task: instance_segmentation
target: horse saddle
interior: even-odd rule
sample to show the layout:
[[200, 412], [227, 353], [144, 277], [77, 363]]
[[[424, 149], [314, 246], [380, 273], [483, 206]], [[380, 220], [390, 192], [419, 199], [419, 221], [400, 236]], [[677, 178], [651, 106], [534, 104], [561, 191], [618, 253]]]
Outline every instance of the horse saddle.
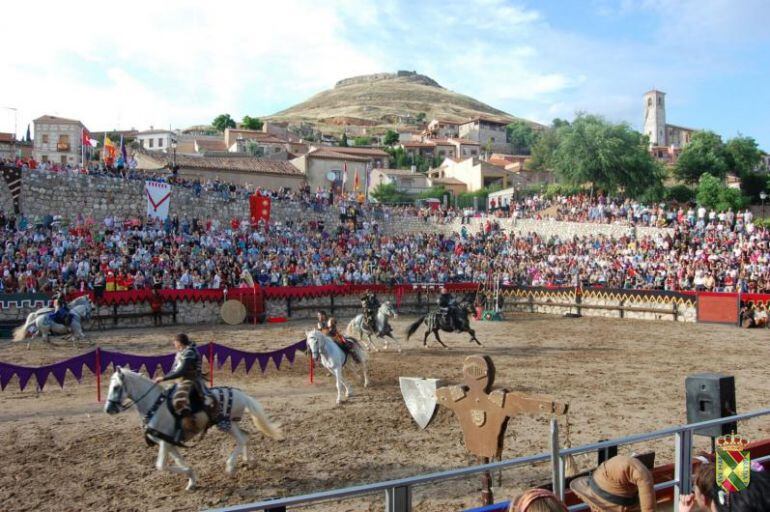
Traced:
[[73, 315], [70, 311], [63, 311], [55, 311], [47, 314], [47, 318], [50, 322], [66, 326], [70, 325], [72, 321]]
[[173, 438], [174, 444], [179, 444], [182, 440], [186, 440], [203, 431], [221, 422], [222, 413], [219, 402], [213, 394], [207, 393], [202, 397], [194, 384], [189, 393], [189, 413], [183, 416], [177, 408], [179, 401], [176, 396], [177, 391], [184, 391], [178, 389], [180, 385], [176, 384], [165, 393], [165, 400], [171, 413], [175, 419], [175, 432]]
[[346, 357], [351, 356], [355, 362], [359, 363], [361, 362], [359, 358], [356, 353], [355, 349], [357, 345], [357, 341], [353, 338], [341, 336], [338, 336], [334, 339], [343, 351]]

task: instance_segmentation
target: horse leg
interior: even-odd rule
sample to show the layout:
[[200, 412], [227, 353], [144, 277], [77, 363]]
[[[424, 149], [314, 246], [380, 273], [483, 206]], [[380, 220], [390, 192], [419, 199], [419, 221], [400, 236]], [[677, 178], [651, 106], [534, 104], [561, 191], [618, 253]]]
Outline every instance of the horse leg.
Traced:
[[156, 461], [156, 468], [158, 471], [162, 471], [166, 470], [165, 465], [167, 453], [167, 443], [163, 441], [159, 441], [159, 446], [158, 457]]
[[189, 466], [187, 464], [182, 456], [174, 445], [168, 445], [168, 453], [173, 459], [176, 465], [168, 468], [171, 472], [187, 474], [188, 480], [188, 484], [185, 489], [189, 491], [195, 488], [197, 478], [193, 469]]
[[475, 331], [476, 330], [469, 328], [468, 326], [467, 331], [471, 336], [471, 339], [468, 341], [475, 341], [479, 346], [483, 346], [480, 341], [476, 338]]
[[400, 354], [402, 352], [402, 348], [398, 339], [391, 334], [389, 333], [386, 338], [389, 337], [395, 342], [397, 350]]
[[427, 348], [427, 339], [431, 331], [427, 330], [424, 335], [423, 348]]
[[436, 339], [445, 349], [448, 349], [448, 346], [444, 344], [439, 335], [439, 330], [437, 329], [433, 331], [433, 332]]
[[368, 375], [367, 362], [365, 358], [361, 357], [361, 363], [363, 378], [363, 384], [365, 388], [369, 385]]
[[231, 423], [230, 430], [230, 434], [236, 439], [236, 445], [233, 451], [226, 461], [226, 471], [229, 475], [233, 475], [236, 471], [238, 455], [243, 454], [245, 461], [248, 461], [248, 457], [246, 453], [246, 438], [244, 433], [239, 429], [235, 423]]
[[342, 371], [341, 367], [339, 368], [335, 368], [334, 372], [333, 372], [336, 380], [337, 394], [336, 404], [340, 406], [342, 399], [342, 391], [344, 386], [346, 395], [347, 398], [348, 392], [347, 387], [343, 383], [342, 375]]

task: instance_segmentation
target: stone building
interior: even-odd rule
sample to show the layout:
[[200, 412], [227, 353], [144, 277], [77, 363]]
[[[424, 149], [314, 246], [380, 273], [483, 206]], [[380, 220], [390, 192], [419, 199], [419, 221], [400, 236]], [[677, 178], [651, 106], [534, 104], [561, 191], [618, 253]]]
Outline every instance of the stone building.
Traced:
[[425, 135], [432, 138], [441, 138], [445, 139], [452, 138], [456, 138], [460, 136], [459, 128], [462, 122], [439, 119], [433, 119], [428, 125], [425, 131]]
[[[304, 176], [312, 190], [319, 188], [326, 189], [331, 189], [337, 193], [343, 191], [349, 192], [354, 190], [354, 182], [356, 173], [358, 173], [360, 190], [364, 190], [367, 169], [372, 169], [372, 160], [369, 156], [343, 153], [337, 150], [350, 148], [328, 147], [314, 147], [307, 153], [290, 161]], [[345, 169], [347, 169], [347, 179], [343, 180]]]
[[477, 117], [459, 125], [458, 134], [460, 138], [476, 142], [485, 148], [489, 143], [493, 152], [506, 152], [508, 148], [506, 127], [509, 123], [506, 121], [483, 117]]
[[430, 184], [426, 175], [415, 171], [396, 169], [376, 169], [371, 172], [369, 187], [370, 192], [378, 186], [391, 184], [395, 186], [398, 191], [413, 194], [422, 192], [430, 188]]
[[697, 130], [666, 123], [666, 101], [664, 92], [653, 89], [644, 94], [644, 111], [643, 132], [649, 139], [651, 153], [656, 159], [673, 164], [681, 151], [690, 141], [693, 133]]
[[149, 151], [167, 151], [171, 149], [171, 141], [175, 134], [169, 130], [156, 130], [152, 129], [149, 130], [137, 132], [136, 139], [142, 148]]
[[[303, 186], [305, 182], [305, 176], [291, 162], [245, 156], [195, 156], [183, 154], [177, 154], [175, 158], [176, 164], [179, 168], [179, 176], [188, 179], [199, 179], [203, 181], [214, 180], [243, 185], [249, 188], [260, 187], [274, 190], [284, 187], [296, 190]], [[134, 154], [139, 169], [156, 171], [162, 168], [170, 168], [173, 162], [173, 155], [166, 153], [141, 151]]]
[[78, 167], [82, 164], [81, 152], [82, 148], [82, 131], [85, 127], [79, 120], [67, 119], [48, 115], [44, 115], [34, 120], [34, 133], [33, 158], [39, 162], [47, 162]]

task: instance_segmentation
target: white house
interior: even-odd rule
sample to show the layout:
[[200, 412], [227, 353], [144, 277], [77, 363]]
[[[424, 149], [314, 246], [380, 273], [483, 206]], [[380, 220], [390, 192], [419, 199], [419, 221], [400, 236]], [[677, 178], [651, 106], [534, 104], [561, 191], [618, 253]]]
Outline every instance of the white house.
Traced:
[[142, 148], [149, 151], [163, 151], [168, 150], [171, 146], [171, 141], [175, 134], [169, 130], [158, 130], [150, 129], [150, 130], [138, 132], [136, 136], [137, 141], [140, 143]]

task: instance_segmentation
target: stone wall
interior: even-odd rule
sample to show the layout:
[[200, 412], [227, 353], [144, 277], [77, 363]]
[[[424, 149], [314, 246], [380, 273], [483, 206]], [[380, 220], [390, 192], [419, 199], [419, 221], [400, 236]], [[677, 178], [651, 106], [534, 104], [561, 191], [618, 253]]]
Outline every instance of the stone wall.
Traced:
[[638, 293], [615, 293], [611, 290], [606, 291], [587, 291], [580, 297], [579, 306], [573, 290], [547, 292], [539, 291], [504, 293], [504, 311], [515, 312], [527, 312], [559, 315], [576, 314], [599, 317], [664, 321], [697, 322], [697, 302], [692, 298], [663, 297]]
[[[120, 218], [135, 217], [144, 218], [146, 210], [146, 200], [143, 181], [61, 174], [37, 171], [23, 171], [22, 179], [21, 210], [27, 216], [61, 215], [70, 221], [80, 213], [101, 222], [107, 215], [114, 215]], [[197, 198], [189, 188], [173, 187], [168, 215], [181, 218], [216, 219], [222, 222], [229, 222], [233, 217], [241, 219], [249, 215], [248, 198], [238, 195], [225, 199], [220, 192], [203, 192]], [[315, 213], [298, 205], [274, 200], [271, 211], [271, 220], [282, 222], [292, 219], [322, 218], [330, 229], [338, 225], [338, 215], [331, 210], [321, 213]], [[12, 211], [12, 199], [7, 185], [3, 181], [0, 185], [0, 208], [7, 212]]]

